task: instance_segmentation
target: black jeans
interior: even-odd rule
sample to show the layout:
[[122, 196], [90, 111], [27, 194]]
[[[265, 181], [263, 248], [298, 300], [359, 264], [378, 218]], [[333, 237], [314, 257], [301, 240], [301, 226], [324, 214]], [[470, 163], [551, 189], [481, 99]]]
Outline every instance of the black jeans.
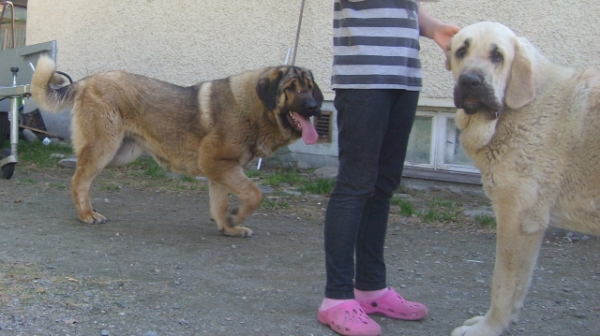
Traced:
[[[416, 111], [419, 93], [415, 91], [384, 89], [366, 90], [360, 89], [337, 89], [334, 103], [338, 113], [339, 172], [335, 188], [331, 195], [326, 212], [324, 233], [327, 279], [324, 297], [334, 299], [354, 299], [354, 288], [366, 291], [386, 288], [386, 268], [384, 258], [384, 247], [390, 203], [393, 192], [399, 185], [409, 137]], [[356, 255], [356, 266], [353, 260]]]

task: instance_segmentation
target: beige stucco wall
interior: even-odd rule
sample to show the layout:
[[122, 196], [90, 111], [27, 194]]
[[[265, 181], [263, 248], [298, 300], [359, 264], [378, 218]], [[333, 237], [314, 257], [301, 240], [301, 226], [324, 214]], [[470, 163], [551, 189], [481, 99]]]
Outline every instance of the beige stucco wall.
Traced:
[[[126, 1], [114, 0], [99, 1], [95, 0], [29, 0], [27, 42], [31, 44], [51, 40], [57, 40], [59, 49], [58, 58], [59, 68], [77, 78], [97, 72], [114, 69], [121, 69], [185, 85], [208, 79], [221, 77], [253, 68], [271, 65], [283, 64], [288, 48], [294, 45], [301, 2], [296, 0], [244, 0], [222, 1], [190, 0], [130, 0]], [[328, 83], [331, 48], [331, 18], [332, 6], [329, 1], [306, 1], [296, 65], [311, 67], [321, 83]]]
[[[294, 43], [301, 0], [238, 0], [228, 1], [182, 0], [163, 1], [159, 0], [63, 0], [59, 1], [29, 0], [27, 42], [31, 44], [56, 39], [59, 47], [58, 60], [60, 68], [78, 78], [100, 71], [121, 69], [154, 77], [185, 85], [206, 79], [220, 77], [252, 68], [283, 63], [287, 51]], [[492, 20], [502, 22], [513, 28], [517, 33], [528, 37], [552, 59], [560, 63], [578, 66], [588, 65], [600, 67], [600, 41], [595, 33], [600, 26], [600, 1], [592, 0], [499, 1], [495, 0], [443, 0], [439, 2], [422, 4], [434, 15], [446, 21], [464, 25], [482, 20]], [[311, 68], [323, 88], [328, 92], [331, 58], [331, 32], [332, 0], [306, 0], [296, 64]], [[444, 53], [430, 40], [422, 40], [422, 54], [425, 71], [424, 97], [450, 98], [452, 82], [449, 74], [443, 67]]]

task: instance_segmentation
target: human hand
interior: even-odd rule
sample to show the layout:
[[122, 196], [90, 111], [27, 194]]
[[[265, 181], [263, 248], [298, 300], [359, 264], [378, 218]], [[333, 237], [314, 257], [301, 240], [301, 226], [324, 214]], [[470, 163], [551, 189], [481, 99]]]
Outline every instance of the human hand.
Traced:
[[442, 24], [435, 29], [433, 33], [433, 40], [445, 51], [448, 44], [450, 40], [460, 29], [458, 26], [450, 24]]

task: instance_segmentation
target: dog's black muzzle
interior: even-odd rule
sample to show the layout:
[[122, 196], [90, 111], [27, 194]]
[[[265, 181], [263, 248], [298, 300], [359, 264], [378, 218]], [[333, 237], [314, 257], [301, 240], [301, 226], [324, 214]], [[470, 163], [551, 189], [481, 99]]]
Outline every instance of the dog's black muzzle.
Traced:
[[303, 92], [298, 95], [296, 105], [298, 106], [292, 106], [292, 110], [297, 112], [304, 117], [309, 118], [313, 116], [317, 116], [317, 117], [321, 116], [321, 109], [320, 105], [317, 101], [311, 94], [307, 92]]
[[497, 114], [501, 109], [501, 104], [498, 103], [493, 90], [486, 84], [482, 75], [475, 72], [468, 72], [460, 75], [454, 89], [454, 103], [457, 108], [461, 108], [468, 114], [473, 114], [480, 110], [487, 110]]
[[320, 117], [321, 115], [321, 109], [315, 99], [311, 99], [302, 102], [302, 109], [304, 112], [305, 110], [308, 115]]

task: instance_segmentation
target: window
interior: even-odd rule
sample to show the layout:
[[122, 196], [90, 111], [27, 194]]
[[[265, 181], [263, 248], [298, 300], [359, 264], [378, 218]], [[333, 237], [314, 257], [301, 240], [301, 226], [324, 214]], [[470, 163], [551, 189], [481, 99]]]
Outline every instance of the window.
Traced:
[[433, 116], [427, 115], [421, 115], [416, 117], [413, 126], [409, 140], [408, 148], [406, 157], [406, 161], [410, 162], [413, 164], [430, 165], [433, 159], [432, 142], [433, 144]]
[[408, 149], [406, 157], [406, 166], [409, 167], [443, 171], [449, 171], [471, 173], [478, 173], [471, 160], [461, 147], [459, 141], [460, 131], [456, 127], [454, 119], [455, 115], [455, 109], [449, 108], [433, 108], [419, 107], [417, 114], [409, 140]]
[[473, 165], [472, 161], [466, 154], [462, 149], [459, 142], [460, 130], [457, 129], [454, 118], [446, 118], [445, 121], [446, 126], [445, 129], [445, 134], [444, 143], [442, 147], [444, 157], [443, 158], [442, 164], [452, 165], [459, 166], [471, 166]]

